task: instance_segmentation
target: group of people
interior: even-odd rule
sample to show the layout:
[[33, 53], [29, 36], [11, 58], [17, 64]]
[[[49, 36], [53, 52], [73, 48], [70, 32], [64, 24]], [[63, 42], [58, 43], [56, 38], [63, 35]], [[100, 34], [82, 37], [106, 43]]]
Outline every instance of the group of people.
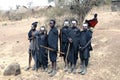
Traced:
[[[86, 20], [84, 24], [83, 23], [83, 28], [81, 31], [78, 27], [78, 21], [74, 19], [74, 20], [71, 21], [67, 20], [64, 21], [63, 26], [60, 30], [60, 35], [58, 32], [57, 28], [55, 27], [56, 21], [54, 20], [50, 20], [49, 24], [50, 28], [50, 30], [48, 34], [47, 35], [47, 31], [45, 27], [46, 26], [41, 26], [39, 30], [36, 30], [37, 24], [39, 22], [36, 22], [32, 23], [32, 25], [31, 29], [28, 34], [28, 38], [30, 42], [29, 53], [29, 67], [25, 70], [29, 70], [30, 68], [32, 58], [34, 59], [34, 63], [33, 70], [37, 70], [36, 71], [41, 67], [42, 67], [44, 71], [47, 71], [48, 67], [48, 55], [49, 53], [49, 58], [51, 62], [52, 68], [48, 73], [51, 77], [55, 75], [57, 71], [56, 69], [57, 57], [57, 53], [60, 53], [60, 57], [63, 57], [65, 65], [64, 67], [64, 71], [66, 72], [73, 73], [71, 72], [76, 73], [76, 65], [78, 57], [78, 52], [80, 58], [82, 67], [81, 68], [79, 72], [78, 70], [78, 73], [83, 75], [86, 74], [87, 70], [88, 62], [89, 62], [90, 52], [92, 49], [91, 42], [92, 34], [92, 30], [90, 29], [90, 25], [91, 26], [89, 22], [90, 20]], [[58, 39], [60, 39], [60, 51], [58, 51]], [[92, 20], [97, 20], [97, 14], [95, 14], [93, 19]], [[71, 27], [70, 25], [71, 23]]]

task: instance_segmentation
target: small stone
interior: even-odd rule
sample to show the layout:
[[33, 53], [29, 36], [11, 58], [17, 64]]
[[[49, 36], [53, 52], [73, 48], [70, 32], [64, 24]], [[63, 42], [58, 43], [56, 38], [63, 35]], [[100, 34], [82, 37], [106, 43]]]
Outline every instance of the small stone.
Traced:
[[19, 41], [15, 41], [18, 43], [19, 43]]

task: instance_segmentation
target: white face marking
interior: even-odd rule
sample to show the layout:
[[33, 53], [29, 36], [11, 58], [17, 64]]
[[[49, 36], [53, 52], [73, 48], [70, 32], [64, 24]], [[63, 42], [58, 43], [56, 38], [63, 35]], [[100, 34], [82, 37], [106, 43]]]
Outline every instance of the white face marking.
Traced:
[[42, 28], [39, 29], [44, 30], [46, 29], [42, 27]]
[[64, 24], [64, 26], [69, 26], [69, 22], [67, 21], [65, 21]]
[[72, 21], [72, 24], [76, 24], [76, 21]]
[[64, 24], [69, 24], [69, 22], [67, 21], [65, 21]]
[[86, 26], [87, 28], [88, 24], [83, 24], [84, 28]]

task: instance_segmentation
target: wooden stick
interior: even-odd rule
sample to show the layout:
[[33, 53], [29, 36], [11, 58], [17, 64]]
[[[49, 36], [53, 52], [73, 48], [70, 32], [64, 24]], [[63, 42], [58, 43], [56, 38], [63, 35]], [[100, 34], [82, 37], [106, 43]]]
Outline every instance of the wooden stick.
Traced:
[[[54, 49], [41, 45], [39, 46], [42, 47], [51, 51], [56, 51]], [[55, 52], [59, 53], [64, 54], [63, 52], [57, 51]]]

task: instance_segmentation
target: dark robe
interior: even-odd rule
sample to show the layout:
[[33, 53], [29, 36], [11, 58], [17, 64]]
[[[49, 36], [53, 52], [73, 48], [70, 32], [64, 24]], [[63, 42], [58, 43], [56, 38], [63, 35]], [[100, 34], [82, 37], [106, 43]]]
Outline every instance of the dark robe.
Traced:
[[39, 53], [38, 57], [39, 55], [39, 60], [41, 64], [43, 67], [43, 68], [47, 68], [48, 64], [48, 54], [47, 49], [46, 49], [42, 47], [40, 47], [40, 45], [48, 47], [46, 46], [48, 46], [47, 39], [48, 36], [46, 35], [48, 34], [40, 33], [38, 37], [40, 38], [38, 38], [39, 46]]
[[[92, 43], [88, 44], [88, 46], [85, 45], [91, 40], [92, 36], [92, 32], [89, 30], [85, 30], [81, 32], [79, 40], [80, 46], [80, 47], [84, 47], [86, 48], [84, 50], [80, 50], [80, 56], [81, 60], [86, 59], [88, 59], [90, 56], [90, 52], [89, 54], [90, 48], [90, 44]], [[85, 47], [85, 46], [86, 46], [87, 47]]]
[[68, 42], [69, 44], [68, 37], [70, 36], [68, 36], [70, 29], [68, 26], [64, 26], [61, 30], [61, 34], [60, 32], [61, 36], [60, 34], [61, 42], [61, 46], [60, 44], [61, 52], [64, 52], [64, 62], [65, 60], [68, 47]]
[[72, 43], [70, 45], [70, 50], [68, 56], [68, 61], [72, 64], [76, 65], [76, 64], [78, 57], [78, 53], [79, 43], [78, 45], [79, 41], [80, 31], [77, 27], [72, 27], [69, 33], [69, 38], [73, 39], [72, 40]]
[[51, 28], [51, 30], [49, 31], [48, 38], [48, 47], [52, 48], [53, 49], [55, 50], [53, 51], [49, 51], [49, 55], [51, 63], [52, 62], [56, 62], [57, 57], [58, 45], [58, 31], [56, 27], [55, 27]]
[[35, 37], [32, 39], [30, 39], [30, 45], [29, 49], [31, 50], [33, 59], [34, 59], [35, 65], [34, 63], [35, 69], [36, 69], [40, 67], [40, 64], [38, 58], [39, 51], [38, 38], [38, 31], [35, 30], [35, 31], [30, 32], [32, 33], [32, 34], [31, 38], [33, 36]]

